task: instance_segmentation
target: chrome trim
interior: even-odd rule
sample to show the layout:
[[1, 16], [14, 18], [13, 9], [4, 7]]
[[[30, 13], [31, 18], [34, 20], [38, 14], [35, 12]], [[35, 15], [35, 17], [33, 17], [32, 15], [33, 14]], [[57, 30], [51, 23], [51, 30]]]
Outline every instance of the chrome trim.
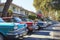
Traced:
[[18, 33], [12, 34], [14, 33], [7, 33], [7, 35], [18, 35]]
[[19, 35], [22, 36], [28, 35], [27, 34], [27, 32], [23, 32]]
[[22, 28], [20, 28], [16, 30], [12, 31], [9, 32], [16, 32], [23, 29], [27, 29], [27, 26], [26, 28], [24, 27]]

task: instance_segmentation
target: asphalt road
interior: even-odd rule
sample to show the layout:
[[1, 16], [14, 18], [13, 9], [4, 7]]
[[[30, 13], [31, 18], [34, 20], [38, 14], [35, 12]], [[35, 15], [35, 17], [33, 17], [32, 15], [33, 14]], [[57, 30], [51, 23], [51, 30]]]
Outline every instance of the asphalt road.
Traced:
[[[50, 32], [52, 31], [48, 31], [40, 30], [41, 31], [36, 31], [31, 34], [32, 35], [28, 35], [24, 36], [24, 39], [22, 40], [58, 40], [56, 39], [52, 39], [51, 35], [50, 37]], [[17, 39], [12, 39], [13, 40], [19, 40]], [[10, 40], [11, 40], [11, 39], [10, 39]]]
[[[47, 29], [44, 29], [44, 30], [39, 30], [39, 31], [36, 31], [32, 33], [31, 35], [26, 35], [26, 36], [25, 35], [23, 40], [60, 40], [60, 38], [59, 37], [53, 37], [53, 36], [51, 36], [51, 34], [53, 35], [54, 33], [50, 33], [55, 31], [57, 34], [60, 35], [60, 34], [57, 33], [60, 32], [59, 28], [54, 27], [54, 28], [52, 26], [47, 28]], [[59, 30], [58, 32], [56, 32], [56, 30]], [[16, 38], [15, 40], [17, 40]], [[53, 29], [52, 28], [53, 28]], [[10, 39], [11, 40], [11, 39]], [[14, 40], [14, 39], [13, 40]]]

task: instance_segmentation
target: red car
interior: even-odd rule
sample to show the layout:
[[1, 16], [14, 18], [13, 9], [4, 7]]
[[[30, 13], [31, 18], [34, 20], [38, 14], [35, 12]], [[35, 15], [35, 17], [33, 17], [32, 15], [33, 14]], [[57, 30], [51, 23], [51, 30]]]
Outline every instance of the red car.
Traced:
[[37, 27], [37, 22], [35, 22], [29, 19], [26, 19], [26, 21], [22, 21], [19, 23], [26, 23], [27, 25], [27, 29], [28, 27], [29, 32], [33, 32], [35, 30], [39, 29], [38, 25]]
[[33, 27], [33, 22], [19, 22], [22, 23], [26, 23], [27, 25], [27, 27], [29, 31], [33, 31], [32, 25]]
[[[29, 32], [32, 32], [34, 30], [33, 27], [34, 22], [32, 22], [32, 21], [28, 19], [23, 19], [25, 20], [21, 19], [24, 20], [19, 23], [26, 23], [27, 25], [27, 30], [28, 28]], [[20, 18], [19, 17], [19, 19], [20, 19]]]

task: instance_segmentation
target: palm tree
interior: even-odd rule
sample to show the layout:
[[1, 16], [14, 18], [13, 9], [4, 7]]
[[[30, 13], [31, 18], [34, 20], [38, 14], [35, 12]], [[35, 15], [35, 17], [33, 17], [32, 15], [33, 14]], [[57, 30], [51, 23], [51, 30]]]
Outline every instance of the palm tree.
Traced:
[[7, 15], [7, 14], [9, 7], [13, 0], [7, 0], [4, 6], [2, 13], [2, 17], [6, 17]]

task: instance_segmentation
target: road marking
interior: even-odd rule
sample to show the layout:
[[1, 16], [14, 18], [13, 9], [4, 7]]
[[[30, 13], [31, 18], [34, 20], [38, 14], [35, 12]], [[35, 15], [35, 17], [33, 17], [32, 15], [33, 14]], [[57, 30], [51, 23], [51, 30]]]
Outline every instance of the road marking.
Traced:
[[26, 35], [28, 36], [24, 36], [24, 38], [29, 38], [27, 37], [32, 38], [45, 38], [56, 39], [60, 39], [59, 37], [48, 36], [42, 35]]

